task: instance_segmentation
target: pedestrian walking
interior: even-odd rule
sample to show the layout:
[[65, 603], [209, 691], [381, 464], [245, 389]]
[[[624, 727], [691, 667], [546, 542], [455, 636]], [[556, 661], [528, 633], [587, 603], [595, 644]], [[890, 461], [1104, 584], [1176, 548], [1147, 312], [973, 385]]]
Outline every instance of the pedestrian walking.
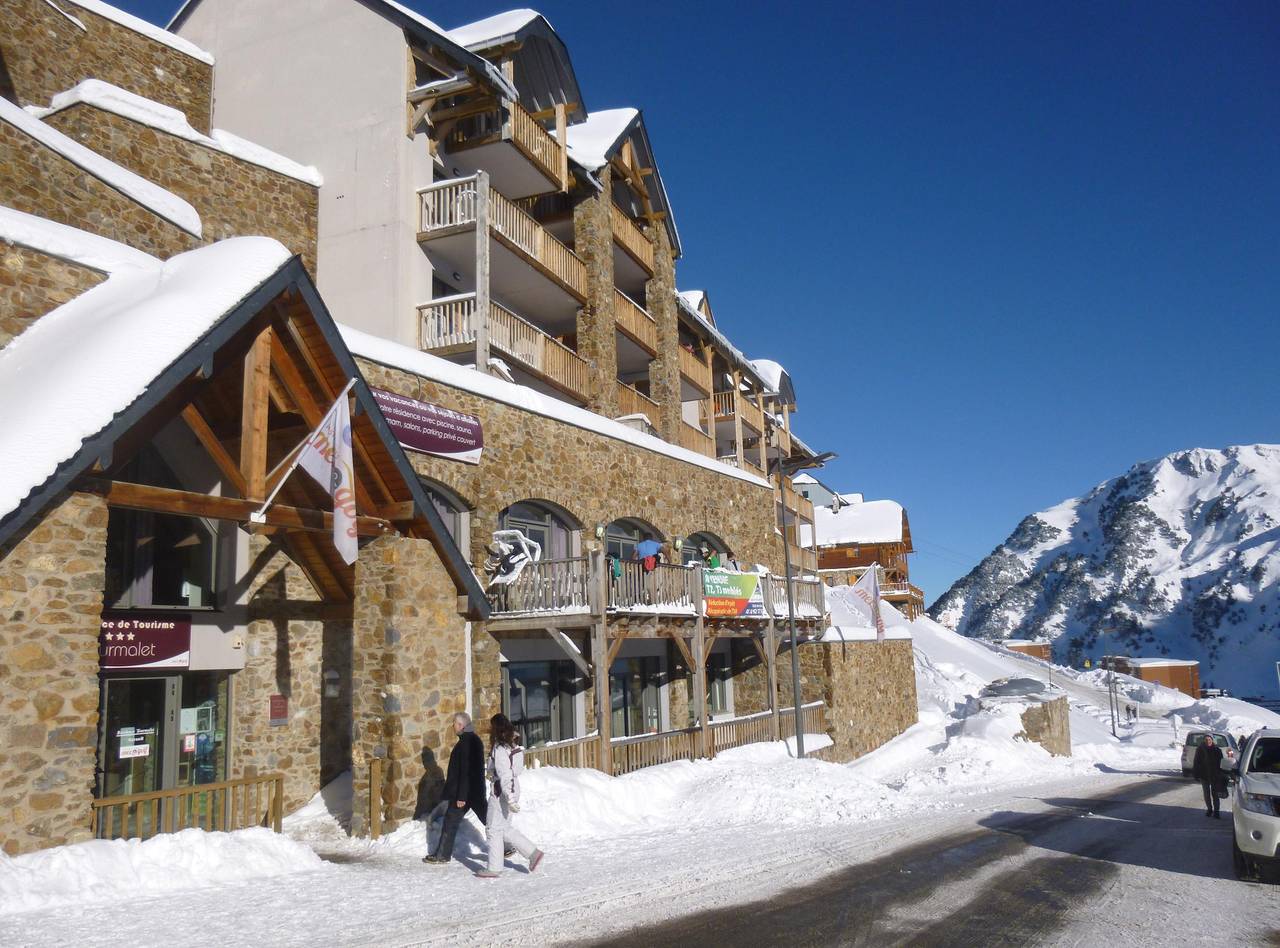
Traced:
[[488, 818], [486, 824], [488, 843], [488, 860], [486, 868], [476, 873], [478, 878], [498, 878], [504, 865], [504, 851], [507, 844], [513, 845], [520, 855], [528, 860], [529, 873], [535, 871], [543, 858], [543, 853], [513, 826], [513, 815], [520, 810], [520, 777], [523, 771], [523, 748], [519, 745], [514, 727], [506, 715], [496, 714], [491, 719], [491, 744], [489, 764], [493, 778], [493, 793], [488, 802]]
[[1201, 781], [1206, 809], [1206, 817], [1220, 818], [1219, 785], [1224, 782], [1221, 764], [1223, 757], [1222, 750], [1216, 746], [1212, 736], [1208, 734], [1196, 751], [1193, 763], [1193, 776]]
[[487, 812], [483, 742], [476, 733], [469, 714], [460, 712], [454, 715], [453, 726], [458, 739], [450, 753], [442, 801], [445, 807], [444, 821], [436, 851], [425, 856], [422, 862], [432, 865], [442, 865], [450, 862], [457, 832], [463, 818], [468, 811], [473, 812], [482, 824], [486, 822]]

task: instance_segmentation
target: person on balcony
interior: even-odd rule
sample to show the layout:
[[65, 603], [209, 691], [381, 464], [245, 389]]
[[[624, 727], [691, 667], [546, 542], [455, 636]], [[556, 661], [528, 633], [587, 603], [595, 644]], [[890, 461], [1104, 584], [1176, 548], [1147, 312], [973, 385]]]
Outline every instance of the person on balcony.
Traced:
[[704, 567], [711, 569], [717, 569], [721, 568], [721, 560], [719, 552], [713, 549], [709, 548], [706, 544], [702, 544], [699, 549], [703, 559]]
[[658, 564], [661, 552], [662, 544], [652, 538], [645, 538], [637, 543], [635, 547], [636, 558], [641, 561], [644, 572], [648, 573], [653, 571]]
[[493, 778], [493, 795], [489, 798], [486, 826], [488, 845], [487, 867], [477, 872], [476, 877], [488, 879], [498, 878], [504, 866], [504, 855], [507, 844], [513, 845], [520, 854], [527, 859], [529, 872], [535, 871], [543, 858], [543, 852], [513, 826], [512, 817], [520, 808], [520, 777], [523, 771], [523, 749], [519, 744], [514, 726], [506, 716], [499, 713], [491, 718], [491, 745], [489, 764]]
[[446, 809], [442, 831], [435, 853], [429, 853], [422, 861], [429, 865], [443, 865], [450, 862], [458, 828], [469, 809], [484, 824], [488, 815], [485, 791], [484, 760], [484, 748], [468, 714], [460, 712], [454, 715], [453, 726], [458, 739], [450, 754], [443, 794]]

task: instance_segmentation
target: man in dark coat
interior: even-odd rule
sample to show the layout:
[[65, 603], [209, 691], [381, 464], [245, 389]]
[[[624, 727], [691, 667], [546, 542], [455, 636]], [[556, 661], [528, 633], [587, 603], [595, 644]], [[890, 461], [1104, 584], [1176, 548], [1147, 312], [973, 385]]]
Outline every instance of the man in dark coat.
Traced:
[[443, 827], [436, 852], [425, 857], [423, 861], [430, 865], [442, 865], [450, 862], [458, 828], [467, 811], [474, 812], [483, 826], [487, 817], [487, 787], [485, 777], [485, 754], [482, 740], [475, 732], [469, 714], [459, 713], [454, 716], [454, 729], [458, 739], [450, 754], [443, 793], [443, 801], [446, 807]]
[[1221, 767], [1224, 752], [1216, 746], [1212, 736], [1208, 734], [1196, 751], [1193, 764], [1193, 776], [1201, 782], [1207, 811], [1206, 816], [1220, 819], [1220, 802], [1217, 792], [1219, 784], [1223, 779]]

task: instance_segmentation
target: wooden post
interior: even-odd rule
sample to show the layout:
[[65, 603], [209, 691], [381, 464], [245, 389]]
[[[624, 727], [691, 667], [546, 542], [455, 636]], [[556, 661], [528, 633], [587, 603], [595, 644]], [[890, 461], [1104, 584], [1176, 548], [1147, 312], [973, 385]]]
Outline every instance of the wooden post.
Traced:
[[382, 809], [383, 758], [374, 757], [370, 759], [369, 796], [369, 824], [370, 838], [376, 840], [381, 836]]
[[478, 171], [476, 175], [476, 211], [475, 232], [476, 246], [475, 311], [474, 316], [476, 369], [488, 375], [490, 352], [489, 321], [491, 312], [490, 297], [490, 239], [489, 232], [490, 210], [490, 185], [488, 172]]
[[769, 709], [771, 713], [771, 735], [773, 740], [780, 740], [780, 724], [778, 702], [778, 688], [776, 663], [777, 649], [777, 641], [772, 590], [772, 583], [767, 575], [760, 578], [763, 585], [763, 600], [766, 614], [768, 618], [765, 636], [765, 649], [767, 684], [769, 696]]
[[699, 729], [699, 756], [707, 758], [714, 756], [714, 749], [711, 743], [706, 701], [707, 693], [706, 666], [707, 660], [705, 630], [705, 620], [703, 614], [703, 568], [701, 564], [695, 564], [694, 571], [696, 620], [693, 645], [695, 714]]
[[273, 828], [276, 833], [282, 832], [283, 807], [283, 774], [277, 774], [274, 779], [274, 785], [275, 792], [272, 815]]
[[559, 174], [561, 185], [561, 192], [568, 192], [570, 181], [567, 148], [567, 108], [565, 103], [556, 103], [555, 108], [555, 119], [556, 137], [560, 146], [559, 153]]
[[598, 739], [598, 766], [603, 773], [612, 775], [611, 715], [609, 664], [609, 651], [607, 639], [607, 617], [609, 582], [602, 550], [593, 550], [590, 557], [590, 565], [595, 593], [595, 615], [593, 633], [592, 657], [594, 669], [594, 680]]
[[261, 501], [265, 498], [267, 439], [272, 329], [268, 326], [260, 332], [245, 356], [242, 393], [241, 438], [239, 463], [245, 486], [245, 499]]
[[732, 386], [732, 397], [731, 404], [734, 414], [734, 434], [736, 459], [740, 470], [744, 467], [743, 439], [742, 430], [742, 418], [740, 408], [740, 396], [741, 376], [739, 370], [735, 369], [731, 372]]

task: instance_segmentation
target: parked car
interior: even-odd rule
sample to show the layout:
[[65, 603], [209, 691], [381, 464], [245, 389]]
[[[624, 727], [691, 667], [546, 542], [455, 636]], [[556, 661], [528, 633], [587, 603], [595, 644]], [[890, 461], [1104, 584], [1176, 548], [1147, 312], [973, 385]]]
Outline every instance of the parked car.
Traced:
[[1216, 688], [1202, 688], [1200, 691], [1200, 698], [1220, 698], [1231, 697], [1230, 693], [1226, 689]]
[[1203, 744], [1206, 737], [1212, 735], [1214, 742], [1223, 752], [1223, 769], [1233, 768], [1237, 758], [1238, 750], [1235, 739], [1229, 734], [1202, 730], [1192, 730], [1187, 733], [1185, 743], [1182, 750], [1181, 765], [1184, 777], [1192, 776], [1196, 750]]
[[1237, 879], [1258, 878], [1262, 868], [1280, 869], [1280, 729], [1263, 729], [1255, 733], [1247, 742], [1241, 754], [1233, 800], [1233, 865]]

